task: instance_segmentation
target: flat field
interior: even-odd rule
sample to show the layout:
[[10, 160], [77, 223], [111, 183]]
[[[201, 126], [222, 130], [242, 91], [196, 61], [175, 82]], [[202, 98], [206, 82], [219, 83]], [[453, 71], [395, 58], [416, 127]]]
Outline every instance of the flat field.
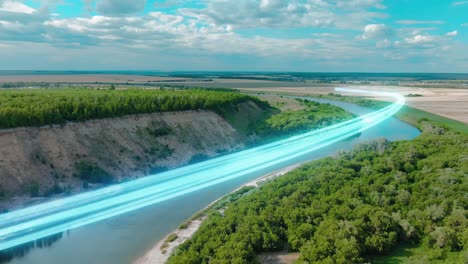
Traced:
[[[438, 115], [463, 122], [463, 123], [468, 124], [468, 89], [442, 88], [422, 88], [412, 87], [390, 86], [352, 86], [355, 88], [359, 88], [368, 90], [383, 91], [389, 91], [398, 92], [404, 95], [411, 95], [415, 97], [406, 97], [407, 105], [425, 111]], [[305, 86], [303, 87], [273, 87], [251, 88], [239, 88], [244, 91], [293, 94], [300, 95], [314, 95], [334, 93], [334, 87], [311, 87]], [[389, 99], [387, 98], [369, 97], [368, 98], [385, 101]], [[355, 94], [348, 94], [344, 93], [343, 95], [355, 96]], [[415, 96], [413, 95], [421, 95], [422, 96]]]
[[[334, 92], [334, 88], [338, 86], [343, 86], [382, 91], [383, 90], [396, 91], [404, 95], [421, 95], [419, 96], [407, 97], [407, 104], [412, 107], [438, 115], [463, 122], [468, 125], [468, 86], [466, 86], [467, 81], [458, 81], [456, 86], [449, 82], [432, 82], [430, 86], [423, 82], [403, 82], [398, 86], [379, 85], [378, 82], [367, 85], [330, 83], [319, 83], [311, 81], [279, 81], [221, 78], [199, 78], [165, 77], [136, 75], [106, 74], [71, 74], [69, 75], [0, 75], [0, 83], [9, 82], [41, 82], [84, 85], [99, 85], [112, 83], [123, 85], [149, 85], [153, 86], [174, 85], [181, 85], [191, 87], [219, 87], [234, 88], [250, 92], [258, 92], [279, 93], [303, 95], [309, 95], [326, 94]], [[371, 98], [373, 99], [388, 100], [385, 98]]]

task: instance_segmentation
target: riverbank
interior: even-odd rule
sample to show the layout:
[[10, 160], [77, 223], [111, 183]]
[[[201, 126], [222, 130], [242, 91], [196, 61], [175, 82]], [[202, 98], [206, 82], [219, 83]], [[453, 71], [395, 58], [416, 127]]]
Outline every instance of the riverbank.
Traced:
[[200, 219], [191, 220], [184, 228], [180, 228], [177, 230], [166, 236], [155, 244], [155, 246], [150, 250], [142, 257], [133, 263], [136, 264], [161, 264], [165, 263], [175, 248], [186, 241], [188, 239], [198, 230], [205, 217], [203, 217]]
[[[413, 140], [389, 142], [385, 141], [375, 142], [360, 146], [335, 158], [322, 159], [303, 166], [299, 169], [264, 185], [259, 190], [243, 196], [232, 203], [222, 213], [212, 212], [190, 241], [178, 249], [169, 259], [169, 263], [183, 263], [189, 260], [194, 263], [213, 262], [252, 263], [264, 260], [262, 252], [300, 252], [300, 262], [317, 263], [327, 262], [340, 263], [352, 263], [371, 262], [379, 256], [379, 263], [388, 263], [402, 252], [397, 247], [411, 244], [421, 249], [405, 256], [404, 263], [413, 263], [419, 260], [425, 263], [464, 263], [466, 249], [461, 236], [467, 225], [462, 221], [452, 222], [466, 213], [457, 203], [467, 187], [463, 175], [467, 136], [422, 120], [420, 125], [423, 133]], [[435, 196], [433, 190], [439, 190]], [[451, 234], [449, 241], [447, 234]]]
[[[266, 172], [252, 173], [246, 178], [231, 181], [196, 192], [156, 205], [105, 221], [74, 230], [69, 233], [50, 247], [33, 249], [21, 258], [16, 258], [9, 264], [26, 264], [59, 263], [80, 264], [84, 262], [91, 264], [112, 263], [119, 264], [132, 263], [139, 257], [144, 255], [146, 251], [152, 248], [155, 242], [179, 227], [180, 223], [184, 223], [199, 211], [218, 198], [224, 196], [245, 183], [264, 176]], [[391, 119], [374, 128], [364, 131], [361, 135], [300, 157], [289, 164], [296, 164], [333, 155], [339, 151], [350, 150], [354, 145], [366, 142], [373, 139], [384, 137], [392, 141], [411, 139], [419, 135], [419, 130], [395, 119]], [[224, 205], [244, 197], [248, 197], [260, 190], [252, 190], [252, 186], [240, 190], [233, 195], [228, 196], [216, 204], [215, 210], [219, 210]], [[347, 104], [337, 101], [335, 105], [355, 114], [372, 110], [362, 108], [357, 105]], [[69, 255], [80, 255], [80, 259], [70, 259]], [[194, 238], [205, 226], [206, 221], [194, 235]], [[242, 195], [251, 190], [252, 194]], [[213, 209], [212, 213], [217, 213]], [[277, 167], [274, 171], [281, 168]]]
[[245, 184], [233, 191], [229, 194], [220, 198], [213, 202], [203, 209], [187, 222], [183, 224], [176, 230], [175, 230], [160, 240], [148, 251], [141, 257], [136, 260], [133, 264], [164, 264], [168, 259], [174, 250], [188, 239], [190, 239], [195, 232], [199, 229], [206, 217], [206, 213], [217, 203], [225, 197], [228, 196], [245, 187], [252, 187], [257, 188], [267, 181], [282, 176], [291, 171], [299, 167], [302, 163], [287, 167], [254, 180]]
[[[193, 232], [191, 232], [189, 236], [185, 236], [186, 233], [182, 230], [179, 229], [174, 231], [156, 243], [157, 244], [142, 257], [137, 260], [134, 264], [142, 264], [165, 263], [175, 248], [186, 241], [188, 239], [200, 228], [202, 222], [192, 224], [189, 220], [188, 224]], [[293, 170], [302, 164], [297, 164], [297, 165], [289, 167], [283, 169], [267, 175], [245, 184], [241, 187], [256, 187], [260, 186], [264, 182], [276, 178], [285, 174]], [[202, 210], [197, 213], [195, 218], [191, 219], [200, 219], [200, 217], [205, 217], [205, 213], [215, 204], [220, 200], [236, 192], [240, 188], [223, 197], [217, 200]], [[169, 243], [169, 247], [165, 248], [160, 247], [167, 241], [170, 236], [174, 236], [180, 238], [173, 241]], [[277, 256], [265, 255], [266, 260], [273, 258], [278, 259], [282, 259]], [[269, 101], [271, 98], [262, 97], [262, 99]], [[163, 250], [167, 250], [165, 254], [161, 254]], [[278, 98], [285, 99], [280, 97]]]
[[[468, 110], [468, 89], [460, 88], [433, 87], [429, 88], [419, 87], [402, 86], [354, 85], [344, 85], [355, 88], [373, 91], [386, 91], [397, 92], [406, 96], [406, 104], [411, 107], [437, 115], [459, 121], [468, 124], [468, 118], [466, 114]], [[259, 93], [268, 93], [301, 96], [309, 96], [326, 95], [330, 93], [335, 93], [334, 87], [305, 87], [270, 87], [248, 88], [239, 88], [241, 91], [254, 94]], [[389, 101], [390, 99], [382, 97], [369, 96], [369, 99], [376, 100]], [[346, 95], [354, 96], [354, 94], [342, 93]]]

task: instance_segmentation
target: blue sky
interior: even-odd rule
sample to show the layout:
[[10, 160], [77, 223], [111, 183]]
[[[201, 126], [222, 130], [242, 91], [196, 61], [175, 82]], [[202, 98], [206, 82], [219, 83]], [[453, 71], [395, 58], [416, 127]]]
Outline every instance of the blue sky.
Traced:
[[213, 70], [276, 71], [349, 71], [388, 72], [468, 72], [468, 1], [453, 0], [289, 0], [204, 0], [200, 1], [184, 0], [0, 0], [0, 69], [89, 70]]

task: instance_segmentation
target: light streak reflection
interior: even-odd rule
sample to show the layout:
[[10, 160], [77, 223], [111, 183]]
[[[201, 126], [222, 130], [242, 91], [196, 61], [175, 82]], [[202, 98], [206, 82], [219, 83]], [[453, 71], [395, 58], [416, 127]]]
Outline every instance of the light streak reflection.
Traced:
[[398, 112], [404, 104], [404, 98], [397, 93], [368, 91], [344, 88], [335, 88], [338, 92], [361, 93], [392, 97], [397, 101], [380, 110], [355, 118], [351, 120], [268, 144], [194, 164], [127, 182], [33, 206], [0, 215], [0, 250], [6, 249], [58, 233], [102, 220], [164, 201], [234, 179], [256, 172], [272, 169], [279, 165], [289, 166], [297, 158], [350, 137], [378, 124]]

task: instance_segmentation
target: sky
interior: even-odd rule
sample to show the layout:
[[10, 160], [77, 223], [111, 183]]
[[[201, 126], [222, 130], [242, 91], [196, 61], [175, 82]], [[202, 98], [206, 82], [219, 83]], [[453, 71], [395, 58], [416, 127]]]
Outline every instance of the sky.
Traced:
[[216, 71], [281, 71], [328, 72], [468, 72], [468, 1], [448, 0], [211, 0], [0, 0], [0, 70], [150, 70], [173, 71], [181, 70]]

